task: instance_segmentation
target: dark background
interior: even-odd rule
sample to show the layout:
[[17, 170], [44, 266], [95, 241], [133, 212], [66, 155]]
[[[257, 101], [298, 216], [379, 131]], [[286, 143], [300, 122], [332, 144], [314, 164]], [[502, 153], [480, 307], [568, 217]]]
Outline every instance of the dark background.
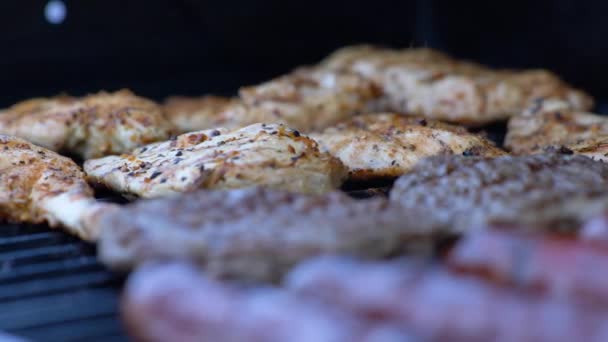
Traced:
[[587, 90], [598, 99], [608, 99], [608, 42], [608, 2], [563, 0], [555, 1], [394, 1], [378, 0], [348, 1], [258, 1], [234, 0], [212, 1], [177, 0], [64, 0], [68, 14], [64, 23], [53, 25], [46, 21], [44, 14], [45, 1], [32, 0], [0, 2], [0, 106], [6, 106], [22, 98], [68, 92], [77, 95], [102, 89], [132, 88], [137, 93], [159, 99], [172, 94], [198, 95], [203, 93], [232, 94], [239, 86], [255, 83], [283, 73], [298, 65], [315, 62], [336, 48], [348, 44], [367, 42], [397, 47], [424, 46], [439, 48], [456, 56], [476, 60], [496, 67], [543, 67], [553, 70], [570, 82]]

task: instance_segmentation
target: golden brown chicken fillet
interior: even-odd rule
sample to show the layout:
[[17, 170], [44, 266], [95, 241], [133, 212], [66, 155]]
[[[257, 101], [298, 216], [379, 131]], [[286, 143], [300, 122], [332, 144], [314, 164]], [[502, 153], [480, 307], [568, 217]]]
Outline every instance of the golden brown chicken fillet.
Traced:
[[362, 180], [377, 177], [397, 177], [411, 170], [413, 166], [423, 158], [435, 155], [458, 154], [492, 157], [504, 155], [503, 151], [494, 146], [490, 141], [480, 136], [468, 132], [465, 128], [417, 117], [412, 117], [389, 113], [360, 115], [325, 130], [321, 133], [310, 135], [313, 139], [317, 140], [322, 148], [341, 160], [348, 168], [351, 179]]
[[588, 156], [594, 159], [607, 160], [606, 153], [608, 153], [608, 117], [585, 112], [572, 108], [569, 103], [556, 100], [548, 100], [538, 102], [520, 115], [512, 117], [509, 122], [507, 134], [505, 140], [505, 146], [516, 154], [528, 154], [541, 153], [547, 149], [564, 148], [574, 153]]
[[298, 69], [288, 74], [258, 85], [241, 88], [239, 98], [224, 98], [213, 96], [207, 96], [199, 98], [170, 98], [165, 105], [170, 120], [183, 132], [223, 127], [231, 129], [240, 128], [257, 122], [280, 123], [305, 132], [321, 129], [351, 116], [364, 109], [369, 101], [377, 97], [378, 91], [372, 83], [351, 72], [308, 67]]
[[[245, 118], [237, 119], [226, 116], [227, 111], [232, 106], [238, 106], [240, 102], [237, 98], [232, 98], [209, 95], [205, 96], [197, 97], [174, 96], [167, 99], [164, 104], [164, 110], [167, 118], [179, 132], [185, 133], [200, 130], [218, 127], [226, 127], [231, 125], [235, 121], [245, 122]], [[245, 110], [241, 113], [245, 114]]]
[[426, 116], [424, 117], [469, 125], [481, 125], [505, 119], [519, 113], [537, 98], [558, 98], [567, 101], [576, 109], [586, 110], [592, 107], [593, 101], [588, 95], [571, 87], [552, 73], [545, 70], [526, 70], [522, 71], [502, 70], [493, 70], [477, 64], [454, 59], [444, 54], [428, 49], [407, 49], [399, 50], [385, 49], [368, 46], [352, 46], [338, 50], [321, 63], [321, 66], [333, 70], [345, 70], [355, 72], [378, 85], [384, 93], [370, 108], [376, 111], [391, 111]]
[[51, 226], [62, 226], [68, 231], [86, 240], [96, 240], [98, 233], [90, 224], [94, 218], [102, 212], [111, 209], [112, 205], [95, 202], [93, 192], [85, 180], [85, 175], [75, 163], [70, 159], [16, 137], [0, 135], [0, 220], [6, 220], [18, 222], [38, 223], [47, 222]]
[[0, 133], [18, 136], [39, 145], [58, 152], [65, 152], [85, 159], [126, 152], [144, 144], [166, 139], [170, 136], [171, 125], [164, 117], [161, 107], [149, 100], [137, 96], [126, 90], [112, 93], [101, 92], [81, 98], [62, 96], [51, 98], [40, 98], [24, 101], [0, 112]]
[[326, 153], [320, 152], [315, 141], [279, 124], [254, 124], [238, 130], [231, 131], [223, 128], [196, 132], [180, 135], [175, 139], [138, 148], [129, 154], [86, 160], [84, 167], [87, 174], [92, 181], [101, 183], [118, 192], [145, 197], [155, 197], [198, 189], [238, 188], [259, 185], [306, 193], [323, 193], [338, 187], [346, 177], [346, 169], [340, 161]]

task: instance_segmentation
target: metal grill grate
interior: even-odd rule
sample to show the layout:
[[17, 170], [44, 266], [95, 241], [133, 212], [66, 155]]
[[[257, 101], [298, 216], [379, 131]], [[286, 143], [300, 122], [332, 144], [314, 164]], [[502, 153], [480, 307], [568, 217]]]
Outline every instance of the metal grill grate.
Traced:
[[94, 246], [80, 241], [59, 231], [50, 231], [44, 226], [35, 226], [3, 224], [0, 229], [0, 329], [36, 341], [118, 341], [125, 340], [117, 315], [118, 296], [122, 279], [103, 268], [96, 259]]

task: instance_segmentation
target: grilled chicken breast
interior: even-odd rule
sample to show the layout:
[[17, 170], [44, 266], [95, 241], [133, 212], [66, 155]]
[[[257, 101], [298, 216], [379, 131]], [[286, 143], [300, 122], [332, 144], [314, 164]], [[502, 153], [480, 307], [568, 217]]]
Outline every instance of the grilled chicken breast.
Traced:
[[575, 109], [567, 102], [555, 100], [539, 101], [520, 115], [512, 117], [509, 121], [507, 134], [505, 140], [505, 146], [516, 154], [527, 154], [540, 153], [548, 149], [565, 147], [573, 152], [602, 160], [608, 160], [605, 155], [608, 151], [608, 117], [585, 112]]
[[237, 188], [258, 185], [298, 192], [318, 194], [326, 192], [340, 186], [346, 175], [346, 169], [339, 160], [319, 150], [316, 142], [280, 124], [254, 124], [238, 130], [218, 129], [194, 132], [181, 135], [172, 140], [149, 145], [136, 149], [129, 154], [89, 160], [83, 165], [90, 180], [103, 184], [114, 191], [144, 197], [156, 197], [203, 188], [211, 189], [228, 188]]
[[280, 288], [264, 287], [248, 289], [210, 279], [190, 264], [171, 264], [165, 265], [147, 265], [139, 269], [129, 278], [122, 303], [122, 310], [129, 333], [138, 341], [181, 341], [185, 342], [216, 341], [234, 342], [241, 341], [264, 342], [402, 342], [415, 341], [402, 327], [370, 318], [361, 317], [320, 302], [296, 295]]
[[310, 135], [319, 142], [321, 147], [341, 160], [349, 170], [350, 179], [363, 180], [376, 177], [397, 177], [411, 170], [413, 166], [425, 157], [436, 155], [453, 154], [460, 154], [493, 157], [506, 154], [485, 138], [468, 132], [465, 128], [417, 117], [404, 116], [397, 114], [383, 113], [385, 114], [369, 114], [357, 116], [326, 129], [321, 133]]
[[493, 70], [477, 64], [457, 60], [436, 51], [428, 49], [410, 49], [398, 50], [384, 49], [367, 46], [354, 46], [340, 49], [323, 61], [320, 66], [333, 70], [345, 70], [355, 72], [378, 85], [384, 93], [371, 108], [377, 111], [391, 111], [424, 116], [428, 118], [477, 126], [504, 119], [519, 113], [537, 98], [558, 98], [567, 101], [575, 108], [581, 110], [588, 110], [593, 104], [592, 99], [581, 91], [574, 89], [559, 79], [556, 75], [544, 70], [511, 71], [507, 70]]
[[[245, 110], [229, 110], [243, 107], [237, 98], [230, 98], [210, 95], [200, 97], [192, 97], [174, 96], [167, 99], [164, 104], [164, 110], [167, 118], [179, 132], [184, 133], [218, 127], [230, 127], [239, 128], [255, 122], [247, 121], [252, 119], [247, 117]], [[236, 117], [237, 114], [242, 114], [242, 117]], [[232, 114], [233, 116], [227, 115]]]
[[168, 139], [172, 127], [164, 117], [161, 108], [152, 101], [138, 97], [129, 91], [123, 90], [113, 93], [102, 92], [81, 98], [62, 96], [51, 98], [40, 98], [24, 101], [0, 112], [0, 133], [18, 136], [39, 145], [58, 152], [65, 152], [85, 159], [126, 152], [138, 146], [160, 140]]
[[95, 240], [99, 232], [92, 227], [91, 222], [101, 213], [114, 207], [110, 205], [96, 202], [93, 196], [93, 192], [85, 180], [84, 174], [74, 162], [49, 150], [32, 144], [20, 138], [4, 135], [0, 135], [0, 220], [5, 220], [17, 222], [39, 223], [46, 222], [51, 226], [62, 226], [68, 231], [86, 240]]
[[519, 225], [536, 229], [561, 230], [576, 230], [585, 219], [601, 211], [608, 206], [608, 165], [584, 157], [552, 153], [527, 156], [504, 156], [493, 158], [453, 156], [433, 157], [424, 160], [416, 165], [412, 171], [398, 179], [390, 193], [391, 199], [404, 207], [432, 217], [453, 230], [463, 230], [495, 224]]
[[397, 206], [392, 207], [384, 197], [357, 201], [338, 191], [316, 197], [258, 188], [217, 191], [200, 191], [167, 198], [135, 202], [122, 208], [120, 212], [110, 213], [101, 217], [97, 229], [104, 231], [98, 249], [101, 260], [114, 269], [129, 269], [149, 260], [166, 259], [189, 259], [204, 267], [208, 274], [222, 277], [264, 280], [275, 280], [295, 263], [315, 255], [337, 253], [376, 258], [413, 246], [417, 248], [430, 247], [431, 238], [440, 233], [427, 217], [417, 217]]
[[350, 72], [308, 67], [298, 69], [288, 74], [258, 85], [241, 88], [238, 99], [221, 98], [210, 96], [199, 98], [170, 98], [165, 107], [169, 114], [169, 118], [183, 131], [201, 130], [222, 127], [231, 129], [240, 128], [257, 122], [282, 123], [290, 127], [306, 132], [324, 128], [363, 110], [369, 101], [378, 95], [377, 88], [369, 81], [356, 74]]

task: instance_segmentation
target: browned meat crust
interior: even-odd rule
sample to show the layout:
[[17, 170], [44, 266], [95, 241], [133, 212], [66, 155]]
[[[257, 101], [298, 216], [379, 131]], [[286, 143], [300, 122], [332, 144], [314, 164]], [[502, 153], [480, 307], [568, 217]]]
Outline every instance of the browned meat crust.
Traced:
[[423, 158], [435, 155], [460, 154], [494, 157], [506, 154], [485, 138], [468, 132], [465, 128], [422, 118], [389, 113], [377, 113], [357, 116], [326, 129], [321, 133], [310, 135], [319, 142], [322, 148], [341, 160], [349, 170], [350, 179], [361, 180], [379, 177], [397, 177], [408, 172]]
[[470, 125], [481, 125], [504, 119], [519, 113], [537, 98], [554, 98], [563, 99], [579, 110], [588, 110], [594, 104], [590, 96], [568, 85], [551, 72], [544, 70], [527, 70], [523, 71], [495, 70], [473, 63], [454, 59], [449, 56], [430, 49], [409, 49], [397, 50], [385, 49], [368, 46], [351, 46], [336, 51], [323, 62], [321, 66], [334, 70], [346, 70], [357, 73], [377, 84], [384, 93], [372, 107], [379, 111], [388, 111], [419, 115], [429, 118]]
[[320, 196], [309, 196], [254, 188], [228, 191], [201, 191], [170, 198], [137, 202], [126, 207], [119, 212], [102, 217], [99, 228], [104, 232], [99, 247], [100, 256], [103, 262], [113, 268], [130, 268], [150, 259], [171, 259], [188, 258], [203, 266], [209, 274], [230, 277], [261, 279], [276, 279], [293, 264], [315, 255], [338, 253], [368, 257], [382, 257], [402, 250], [410, 244], [422, 245], [438, 233], [431, 221], [423, 217], [415, 217], [400, 208], [393, 207], [384, 199], [355, 200], [341, 193], [331, 193]]
[[85, 159], [126, 152], [139, 146], [168, 138], [171, 132], [171, 126], [164, 116], [160, 107], [152, 101], [136, 96], [127, 89], [112, 93], [101, 92], [81, 98], [62, 96], [51, 98], [40, 98], [24, 101], [0, 112], [0, 134], [15, 135], [57, 152], [65, 152]]
[[73, 161], [44, 148], [32, 144], [22, 139], [4, 135], [0, 135], [0, 220], [7, 220], [17, 222], [39, 223], [46, 222], [51, 226], [62, 226], [71, 233], [88, 240], [95, 240], [99, 232], [92, 228], [89, 221], [101, 212], [110, 209], [110, 205], [98, 203], [94, 200], [92, 190], [85, 181], [84, 173], [80, 169]]
[[435, 157], [424, 160], [417, 165], [412, 172], [403, 176], [397, 180], [391, 192], [391, 199], [405, 207], [417, 210], [438, 219], [446, 225], [456, 229], [465, 230], [488, 224], [519, 224], [545, 229], [577, 229], [583, 220], [608, 206], [608, 165], [580, 156], [565, 155], [553, 153], [529, 156], [507, 156], [492, 158], [453, 156]]

